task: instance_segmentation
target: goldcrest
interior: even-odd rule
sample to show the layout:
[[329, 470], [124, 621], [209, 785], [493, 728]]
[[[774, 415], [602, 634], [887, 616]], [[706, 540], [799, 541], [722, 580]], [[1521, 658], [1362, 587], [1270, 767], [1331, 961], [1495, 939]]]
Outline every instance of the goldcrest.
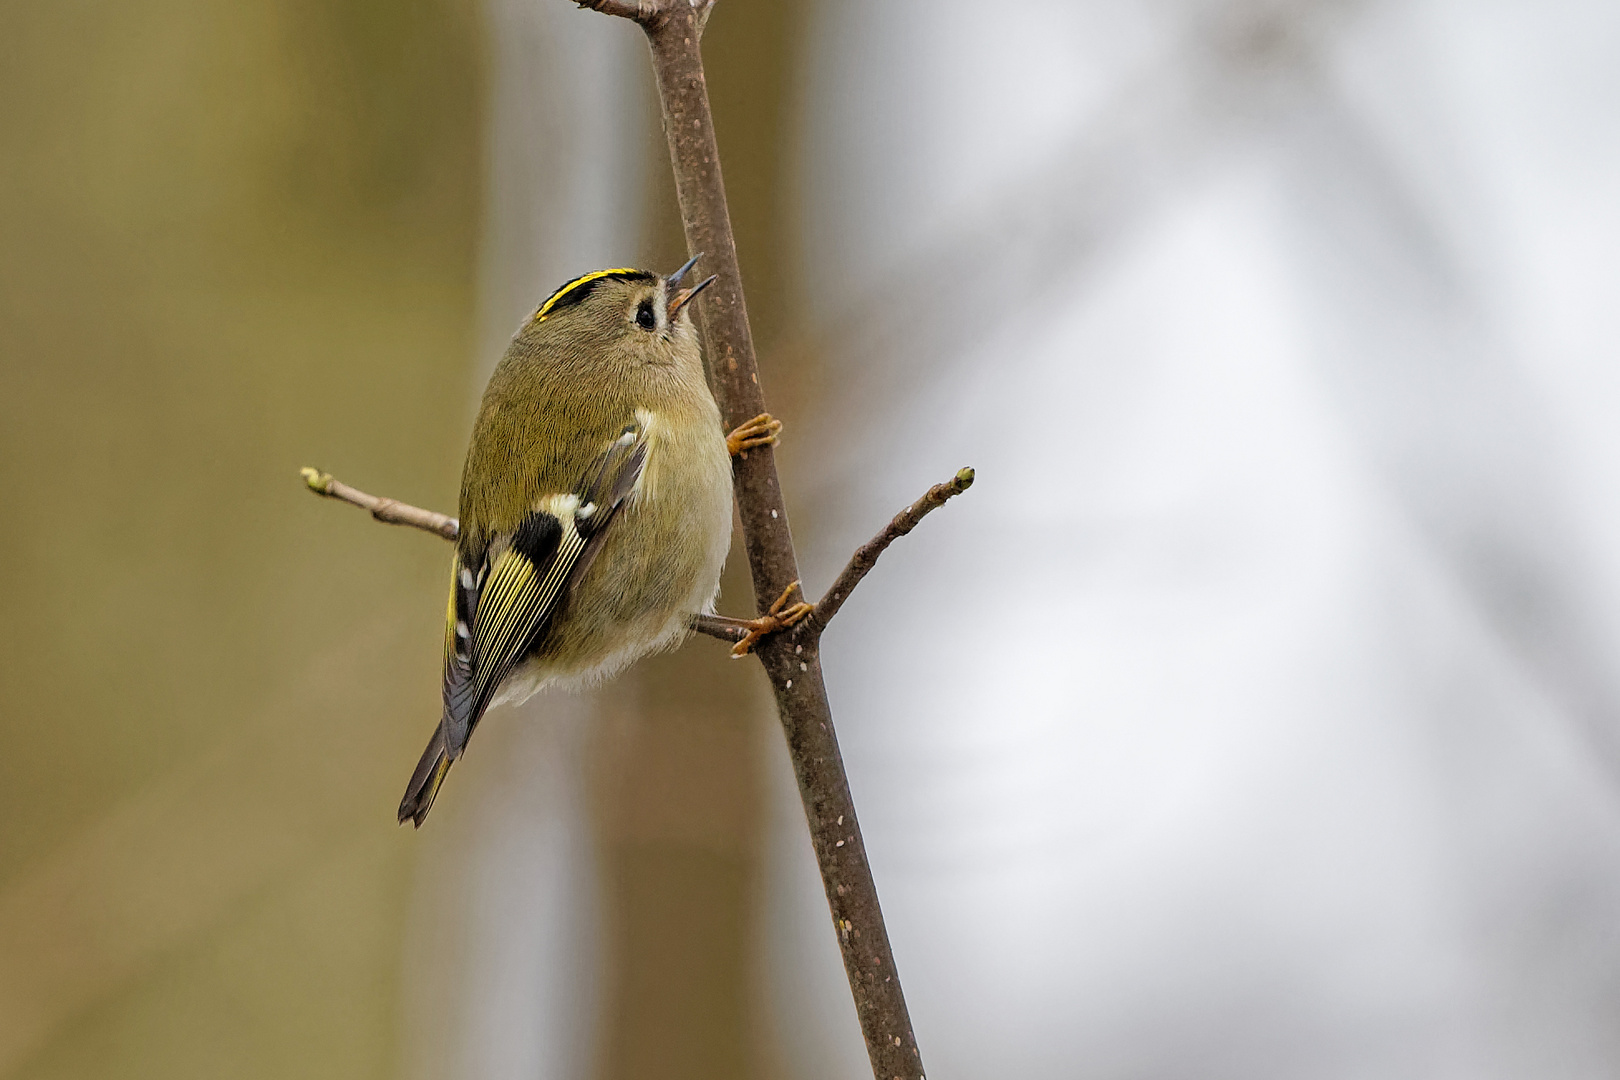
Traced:
[[721, 418], [704, 376], [690, 302], [712, 279], [681, 287], [696, 258], [668, 277], [633, 269], [604, 269], [571, 280], [545, 300], [514, 337], [485, 389], [464, 467], [444, 646], [443, 713], [398, 809], [399, 820], [422, 824], [448, 771], [491, 704], [520, 701], [546, 685], [581, 685], [609, 676], [636, 659], [682, 640], [691, 614], [712, 612], [732, 530], [732, 471]]

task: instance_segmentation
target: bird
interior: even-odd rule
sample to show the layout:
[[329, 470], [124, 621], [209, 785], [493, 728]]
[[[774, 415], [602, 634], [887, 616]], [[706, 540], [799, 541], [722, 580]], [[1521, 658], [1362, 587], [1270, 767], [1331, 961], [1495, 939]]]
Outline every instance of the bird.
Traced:
[[[727, 433], [705, 377], [691, 302], [717, 278], [682, 285], [701, 254], [667, 276], [630, 268], [601, 269], [575, 277], [550, 294], [521, 325], [487, 383], [471, 436], [461, 483], [457, 540], [446, 616], [441, 715], [398, 808], [398, 820], [421, 827], [446, 777], [488, 708], [521, 701], [545, 686], [581, 687], [611, 676], [644, 655], [671, 647], [686, 637], [692, 615], [712, 615], [732, 532], [732, 455], [776, 442], [781, 425], [766, 413]], [[798, 604], [782, 620], [734, 620], [739, 625], [774, 630], [799, 618]]]

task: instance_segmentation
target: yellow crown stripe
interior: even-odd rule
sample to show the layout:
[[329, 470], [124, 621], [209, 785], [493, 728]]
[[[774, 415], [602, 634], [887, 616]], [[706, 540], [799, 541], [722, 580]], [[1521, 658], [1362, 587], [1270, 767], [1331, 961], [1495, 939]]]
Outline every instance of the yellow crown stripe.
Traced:
[[594, 281], [613, 275], [641, 275], [644, 271], [633, 268], [611, 268], [585, 274], [567, 283], [552, 294], [535, 313], [532, 320], [537, 322], [543, 320], [562, 299], [575, 290]]

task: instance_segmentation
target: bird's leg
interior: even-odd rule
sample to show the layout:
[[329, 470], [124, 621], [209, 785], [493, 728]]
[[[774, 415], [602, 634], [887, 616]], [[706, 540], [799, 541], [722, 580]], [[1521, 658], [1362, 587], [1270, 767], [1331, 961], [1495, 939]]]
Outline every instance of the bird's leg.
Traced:
[[726, 440], [729, 453], [734, 456], [744, 453], [748, 450], [768, 445], [773, 446], [778, 444], [782, 423], [767, 413], [763, 413], [739, 426], [728, 435]]
[[[730, 651], [734, 659], [746, 656], [757, 642], [766, 635], [794, 626], [814, 610], [813, 605], [802, 601], [789, 604], [791, 598], [800, 591], [800, 581], [796, 580], [788, 586], [771, 606], [766, 615], [758, 619], [745, 621], [748, 632]], [[780, 423], [771, 419], [770, 423], [779, 427]]]
[[736, 640], [731, 652], [734, 659], [746, 656], [760, 639], [767, 635], [794, 626], [814, 610], [813, 605], [801, 601], [791, 604], [787, 603], [800, 588], [800, 582], [796, 580], [785, 590], [765, 615], [755, 619], [741, 619], [716, 615], [691, 616], [690, 627], [708, 635]]

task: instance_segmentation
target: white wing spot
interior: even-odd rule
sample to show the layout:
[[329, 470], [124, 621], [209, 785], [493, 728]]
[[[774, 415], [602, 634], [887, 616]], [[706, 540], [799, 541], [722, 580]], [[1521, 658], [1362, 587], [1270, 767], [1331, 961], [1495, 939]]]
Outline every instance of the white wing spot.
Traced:
[[552, 516], [566, 529], [572, 529], [580, 501], [578, 494], [551, 494], [538, 500], [536, 508]]
[[465, 621], [458, 620], [455, 627], [455, 633], [459, 638], [466, 639], [470, 637], [470, 631]]
[[475, 583], [475, 579], [470, 569], [462, 566], [459, 577], [462, 589], [472, 589]]

